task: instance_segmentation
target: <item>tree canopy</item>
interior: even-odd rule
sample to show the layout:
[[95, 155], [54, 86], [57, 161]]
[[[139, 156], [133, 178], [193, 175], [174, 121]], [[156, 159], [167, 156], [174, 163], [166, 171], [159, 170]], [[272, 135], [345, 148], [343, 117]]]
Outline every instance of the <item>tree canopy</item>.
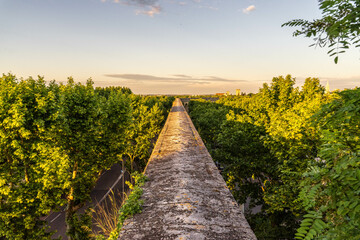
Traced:
[[258, 239], [298, 239], [302, 240], [321, 239], [360, 239], [360, 160], [360, 130], [360, 88], [335, 92], [326, 92], [318, 78], [307, 78], [301, 88], [296, 86], [295, 79], [288, 75], [273, 78], [270, 84], [265, 83], [257, 94], [242, 96], [230, 96], [222, 97], [215, 102], [200, 100], [191, 100], [189, 104], [190, 115], [214, 160], [221, 164], [224, 179], [238, 203], [245, 204], [245, 216]]
[[[91, 239], [91, 214], [85, 205], [91, 198], [90, 193], [102, 172], [110, 168], [113, 164], [126, 161], [129, 155], [137, 170], [142, 171], [146, 164], [156, 137], [160, 131], [174, 99], [170, 97], [145, 97], [133, 95], [130, 89], [121, 87], [94, 88], [90, 78], [84, 86], [70, 78], [66, 84], [58, 84], [54, 81], [48, 84], [41, 78], [18, 79], [12, 74], [0, 76], [0, 239], [16, 240], [21, 239], [38, 240], [51, 238], [52, 234], [44, 220], [51, 211], [58, 211], [61, 207], [65, 207], [67, 231], [68, 239]], [[134, 148], [134, 155], [128, 153]], [[85, 208], [85, 213], [78, 211]]]

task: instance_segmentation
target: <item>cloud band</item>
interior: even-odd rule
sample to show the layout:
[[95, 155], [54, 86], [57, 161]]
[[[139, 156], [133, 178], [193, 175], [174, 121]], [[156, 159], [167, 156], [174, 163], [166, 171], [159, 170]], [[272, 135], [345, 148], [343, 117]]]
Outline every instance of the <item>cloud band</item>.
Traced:
[[168, 82], [178, 83], [180, 82], [192, 84], [207, 84], [213, 82], [234, 82], [232, 83], [241, 82], [248, 82], [245, 80], [232, 80], [213, 76], [201, 77], [194, 77], [186, 75], [180, 74], [174, 75], [167, 77], [162, 77], [150, 75], [134, 74], [106, 74], [103, 76], [114, 78], [118, 78], [123, 79], [129, 81], [155, 82], [165, 82], [170, 83]]

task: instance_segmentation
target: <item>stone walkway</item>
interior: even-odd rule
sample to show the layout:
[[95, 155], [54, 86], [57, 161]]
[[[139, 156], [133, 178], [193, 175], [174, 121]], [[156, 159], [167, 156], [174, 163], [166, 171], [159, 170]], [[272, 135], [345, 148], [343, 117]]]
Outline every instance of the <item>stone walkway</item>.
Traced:
[[227, 188], [225, 183], [183, 107], [180, 100], [176, 99], [163, 129], [159, 137], [145, 172], [149, 179], [145, 184], [143, 198], [144, 204], [142, 213], [136, 215], [126, 221], [120, 234], [120, 239], [125, 240], [135, 239], [152, 240], [165, 240], [169, 239], [186, 240], [219, 239], [233, 240], [231, 239], [256, 239], [238, 205]]

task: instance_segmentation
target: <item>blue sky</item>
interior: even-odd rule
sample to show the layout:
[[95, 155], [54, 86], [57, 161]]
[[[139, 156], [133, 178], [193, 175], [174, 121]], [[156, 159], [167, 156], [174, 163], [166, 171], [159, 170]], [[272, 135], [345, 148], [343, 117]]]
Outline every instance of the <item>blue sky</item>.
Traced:
[[236, 87], [245, 92], [256, 92], [263, 82], [269, 82], [275, 76], [291, 74], [301, 84], [306, 77], [319, 77], [324, 85], [329, 81], [331, 89], [351, 88], [360, 85], [360, 52], [355, 48], [340, 56], [339, 64], [335, 65], [332, 58], [328, 57], [325, 49], [308, 47], [313, 41], [302, 37], [292, 38], [293, 29], [281, 28], [281, 24], [292, 19], [301, 18], [310, 20], [320, 16], [317, 0], [147, 0], [0, 0], [0, 73], [12, 73], [19, 77], [24, 77], [42, 75], [47, 80], [66, 81], [67, 77], [73, 76], [76, 81], [84, 82], [91, 77], [97, 86], [113, 85], [130, 87], [135, 93], [146, 94], [150, 93], [199, 94], [223, 92], [228, 90], [234, 94]]

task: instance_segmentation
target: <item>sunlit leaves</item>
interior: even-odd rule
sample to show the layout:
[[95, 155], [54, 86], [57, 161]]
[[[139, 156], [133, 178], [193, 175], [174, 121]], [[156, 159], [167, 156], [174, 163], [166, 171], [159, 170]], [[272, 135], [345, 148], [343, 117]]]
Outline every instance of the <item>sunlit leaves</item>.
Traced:
[[68, 159], [62, 150], [51, 140], [54, 133], [53, 128], [57, 121], [57, 113], [59, 108], [55, 101], [53, 93], [46, 87], [43, 78], [36, 79], [18, 80], [13, 75], [4, 75], [0, 80], [0, 160], [1, 164], [0, 173], [0, 236], [4, 236], [8, 239], [41, 239], [49, 236], [42, 227], [43, 223], [40, 218], [57, 206], [63, 204], [62, 193], [67, 187], [67, 181], [63, 174], [66, 173]]
[[52, 233], [47, 233], [42, 219], [51, 211], [66, 204], [68, 230], [69, 238], [88, 238], [91, 222], [91, 218], [87, 213], [82, 215], [76, 212], [90, 197], [90, 193], [99, 175], [115, 163], [121, 161], [126, 152], [131, 133], [130, 129], [142, 129], [132, 138], [135, 142], [141, 139], [141, 165], [145, 164], [153, 139], [159, 131], [172, 102], [172, 98], [162, 97], [155, 97], [144, 100], [141, 96], [137, 108], [142, 110], [135, 114], [132, 103], [136, 96], [130, 96], [130, 89], [118, 87], [93, 90], [93, 80], [89, 79], [85, 85], [76, 83], [71, 77], [66, 85], [58, 84], [53, 81], [48, 84], [40, 77], [36, 80], [31, 78], [18, 80], [15, 76], [8, 74], [0, 77], [0, 238], [13, 239], [49, 239]]
[[320, 137], [311, 117], [317, 111], [326, 100], [324, 96], [324, 89], [320, 84], [319, 79], [313, 78], [306, 79], [302, 89], [295, 87], [295, 79], [289, 76], [273, 77], [271, 84], [264, 84], [257, 95], [224, 97], [215, 103], [196, 101], [191, 101], [190, 108], [193, 121], [199, 132], [207, 144], [214, 159], [224, 164], [227, 183], [229, 184], [236, 199], [242, 203], [251, 198], [251, 203], [262, 205], [262, 212], [255, 214], [248, 214], [248, 219], [253, 229], [259, 238], [271, 237], [275, 239], [292, 238], [298, 225], [297, 218], [304, 213], [304, 208], [299, 204], [300, 180], [308, 165], [308, 161], [316, 157]]
[[[298, 239], [314, 239], [318, 236], [324, 239], [359, 239], [360, 235], [360, 165], [360, 159], [359, 155], [360, 145], [359, 137], [360, 133], [359, 129], [360, 121], [360, 89], [346, 90], [336, 95], [334, 100], [328, 104], [323, 106], [320, 112], [316, 116], [315, 120], [319, 123], [319, 128], [322, 135], [322, 143], [319, 149], [319, 156], [316, 161], [312, 162], [312, 166], [303, 174], [304, 177], [301, 183], [302, 189], [300, 196], [303, 200], [303, 206], [311, 211], [321, 212], [320, 218], [323, 220], [318, 224], [314, 224], [305, 230], [303, 226], [297, 231], [306, 234], [305, 236], [298, 235]], [[313, 215], [309, 214], [304, 216], [305, 220], [309, 221], [313, 219]]]
[[135, 167], [138, 171], [144, 168], [151, 153], [149, 150], [154, 144], [153, 140], [160, 133], [162, 125], [170, 108], [173, 98], [147, 97], [143, 97], [132, 95], [131, 98], [131, 104], [133, 111], [131, 122], [126, 134], [126, 147], [124, 151], [125, 159], [129, 159], [130, 168], [132, 172]]

